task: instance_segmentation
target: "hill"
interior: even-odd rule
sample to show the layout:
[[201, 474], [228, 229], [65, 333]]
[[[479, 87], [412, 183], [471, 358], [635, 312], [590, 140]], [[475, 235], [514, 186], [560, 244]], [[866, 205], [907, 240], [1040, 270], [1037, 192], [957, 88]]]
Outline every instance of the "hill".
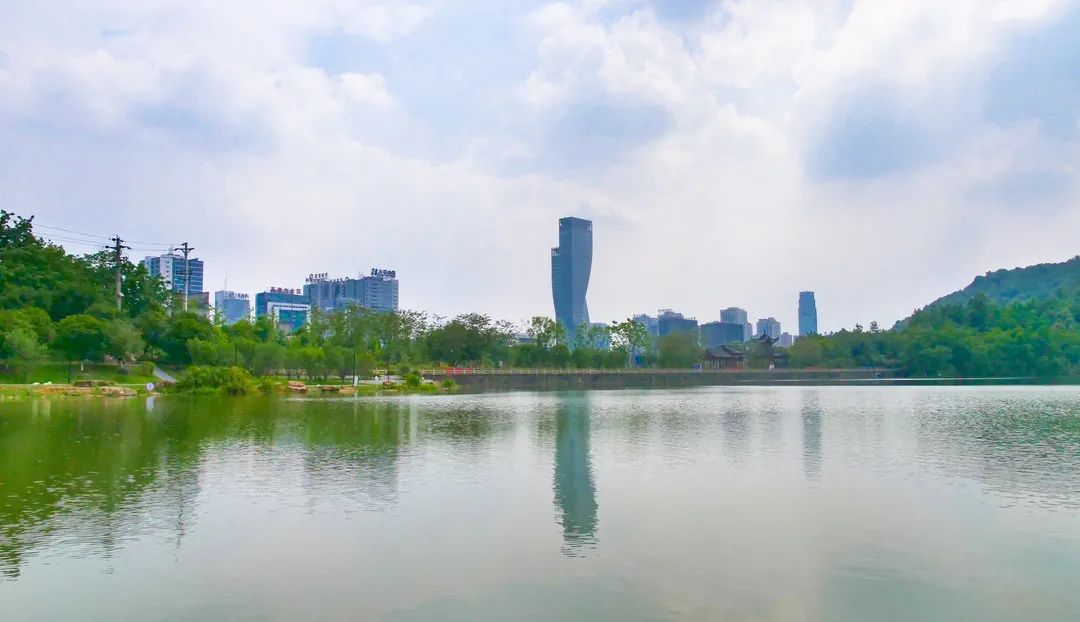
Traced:
[[1067, 261], [1059, 263], [1047, 263], [1021, 268], [995, 270], [975, 278], [973, 282], [965, 288], [942, 297], [927, 305], [926, 309], [947, 305], [963, 305], [980, 293], [984, 294], [992, 301], [1000, 305], [1048, 298], [1062, 288], [1070, 289], [1080, 287], [1080, 255]]

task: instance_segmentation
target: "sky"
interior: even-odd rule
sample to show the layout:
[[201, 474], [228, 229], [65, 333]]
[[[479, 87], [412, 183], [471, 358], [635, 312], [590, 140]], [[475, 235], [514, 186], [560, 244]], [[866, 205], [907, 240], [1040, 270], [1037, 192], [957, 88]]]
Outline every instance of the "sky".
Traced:
[[794, 333], [799, 290], [815, 290], [823, 332], [875, 320], [886, 326], [989, 270], [1065, 260], [1080, 253], [1080, 5], [1059, 0], [750, 0], [581, 0], [576, 2], [447, 0], [105, 0], [82, 2], [0, 0], [0, 207], [65, 230], [71, 252], [93, 251], [93, 241], [116, 234], [131, 242], [133, 259], [187, 240], [206, 263], [206, 287], [255, 293], [271, 286], [299, 287], [310, 272], [350, 277], [375, 267], [398, 270], [402, 306], [446, 317], [475, 310], [509, 320], [552, 314], [549, 249], [557, 244], [557, 218], [572, 215], [594, 220], [594, 260], [588, 299], [592, 321], [610, 321], [667, 307], [710, 322], [727, 306], [745, 307], [753, 318], [774, 316]]

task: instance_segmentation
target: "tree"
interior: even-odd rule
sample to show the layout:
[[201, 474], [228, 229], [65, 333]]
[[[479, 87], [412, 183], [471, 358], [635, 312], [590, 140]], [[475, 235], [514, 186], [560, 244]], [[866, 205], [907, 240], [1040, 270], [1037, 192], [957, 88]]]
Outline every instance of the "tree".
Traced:
[[658, 338], [659, 361], [662, 367], [674, 369], [681, 368], [690, 368], [695, 364], [700, 363], [703, 352], [699, 342], [699, 337], [695, 332], [687, 331], [679, 331]]
[[191, 362], [188, 346], [188, 340], [197, 339], [209, 341], [215, 337], [214, 328], [207, 319], [191, 312], [185, 313], [181, 312], [173, 315], [162, 337], [160, 348], [164, 351], [166, 361], [175, 364], [187, 364]]
[[612, 348], [624, 351], [626, 359], [626, 367], [631, 367], [633, 363], [633, 358], [635, 354], [647, 351], [651, 345], [651, 338], [645, 326], [631, 317], [621, 322], [613, 322], [610, 329]]
[[82, 262], [66, 253], [62, 247], [44, 242], [32, 234], [32, 219], [21, 218], [12, 213], [0, 210], [0, 309], [22, 309], [34, 307], [44, 310], [55, 321], [70, 315], [84, 313], [88, 307], [102, 296], [92, 274]]
[[267, 375], [281, 370], [285, 363], [285, 348], [281, 345], [275, 342], [263, 342], [261, 343], [253, 343], [253, 347], [249, 358], [251, 367], [254, 373], [261, 375]]
[[128, 319], [116, 319], [105, 323], [106, 343], [105, 352], [121, 363], [140, 354], [145, 348], [145, 344], [138, 330]]
[[821, 366], [824, 359], [824, 350], [823, 343], [825, 339], [817, 335], [808, 335], [800, 338], [788, 349], [789, 363], [792, 367], [798, 368], [815, 367]]
[[44, 346], [38, 343], [36, 335], [32, 331], [22, 328], [15, 328], [0, 336], [0, 350], [9, 366], [21, 369], [25, 372], [27, 381], [34, 365], [46, 357], [46, 350]]
[[526, 332], [535, 342], [538, 347], [544, 350], [549, 350], [558, 344], [567, 342], [567, 332], [566, 327], [550, 318], [541, 316], [536, 316], [531, 319]]
[[63, 318], [57, 325], [55, 338], [52, 345], [53, 349], [70, 361], [100, 360], [106, 351], [107, 339], [105, 324], [97, 318], [83, 314], [78, 314]]
[[326, 365], [326, 358], [323, 349], [316, 346], [305, 346], [299, 349], [299, 365], [306, 373], [309, 378], [321, 377], [325, 378], [327, 368]]

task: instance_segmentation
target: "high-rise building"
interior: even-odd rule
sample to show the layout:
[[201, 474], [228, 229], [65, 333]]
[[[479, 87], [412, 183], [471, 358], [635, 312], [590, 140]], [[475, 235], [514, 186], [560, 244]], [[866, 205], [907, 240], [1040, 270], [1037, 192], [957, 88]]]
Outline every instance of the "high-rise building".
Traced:
[[307, 298], [300, 289], [296, 289], [272, 287], [267, 291], [256, 294], [255, 311], [256, 317], [270, 316], [279, 328], [288, 332], [298, 329], [307, 322], [311, 307]]
[[669, 309], [665, 309], [660, 311], [658, 318], [658, 334], [661, 337], [678, 332], [692, 332], [697, 333], [699, 329], [697, 320], [694, 318], [687, 318], [681, 313], [675, 312]]
[[644, 314], [632, 316], [634, 321], [642, 325], [650, 336], [655, 337], [659, 335], [659, 329], [658, 318]]
[[721, 311], [721, 322], [731, 324], [740, 324], [743, 328], [743, 334], [742, 341], [749, 341], [753, 335], [753, 328], [748, 319], [748, 314], [746, 310], [738, 307], [729, 307]]
[[782, 333], [780, 322], [772, 317], [767, 318], [762, 318], [757, 320], [757, 336], [767, 335], [774, 340], [779, 340]]
[[[144, 258], [143, 262], [151, 276], [160, 276], [168, 289], [178, 293], [184, 294], [186, 278], [184, 257], [179, 254], [170, 252], [160, 256], [148, 256]], [[203, 293], [203, 283], [204, 265], [202, 261], [196, 258], [189, 258], [187, 263], [191, 273], [189, 293], [194, 294]]]
[[778, 345], [781, 347], [791, 347], [794, 342], [794, 338], [791, 334], [787, 332], [783, 332], [780, 336]]
[[591, 221], [573, 217], [566, 217], [559, 220], [559, 246], [552, 249], [551, 254], [552, 289], [556, 320], [566, 328], [569, 342], [573, 343], [577, 327], [583, 323], [590, 323], [586, 299], [591, 272], [593, 244], [593, 227]]
[[804, 291], [799, 293], [798, 325], [799, 323], [799, 336], [804, 336], [818, 333], [818, 322], [815, 295], [813, 291]]
[[746, 310], [735, 307], [730, 307], [720, 311], [720, 321], [724, 323], [739, 324], [743, 324], [748, 322], [748, 314]]
[[217, 313], [225, 324], [229, 325], [250, 318], [251, 308], [249, 295], [226, 290], [220, 290], [215, 292], [214, 299], [214, 305]]
[[399, 307], [399, 284], [395, 270], [372, 269], [370, 275], [355, 279], [351, 278], [329, 279], [326, 273], [309, 275], [304, 286], [304, 294], [311, 305], [327, 311], [350, 305], [357, 305], [377, 311], [396, 311]]
[[710, 322], [701, 324], [700, 329], [701, 338], [703, 347], [714, 348], [721, 346], [744, 341], [745, 337], [744, 324], [721, 322]]

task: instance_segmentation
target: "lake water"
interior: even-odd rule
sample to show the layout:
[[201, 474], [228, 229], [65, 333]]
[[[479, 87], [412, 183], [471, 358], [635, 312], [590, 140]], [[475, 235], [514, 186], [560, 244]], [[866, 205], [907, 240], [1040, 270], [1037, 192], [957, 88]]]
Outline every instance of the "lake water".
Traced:
[[1080, 620], [1080, 389], [1027, 387], [929, 387], [805, 388], [782, 387], [291, 400], [275, 398], [28, 402], [0, 404], [0, 619], [5, 620], [828, 620]]

